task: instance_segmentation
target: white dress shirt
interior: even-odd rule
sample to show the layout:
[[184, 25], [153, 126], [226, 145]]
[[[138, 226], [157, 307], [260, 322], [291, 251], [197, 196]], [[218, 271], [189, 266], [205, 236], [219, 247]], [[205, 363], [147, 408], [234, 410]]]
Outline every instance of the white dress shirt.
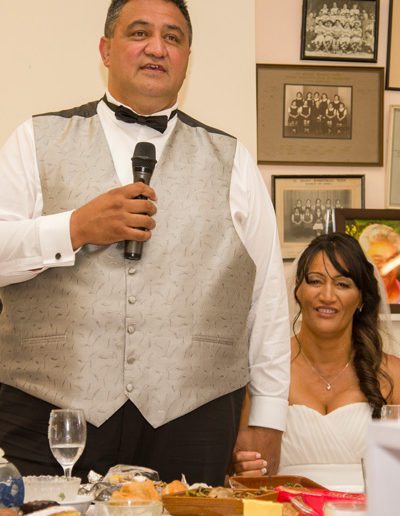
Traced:
[[[250, 336], [249, 356], [252, 402], [249, 424], [284, 430], [285, 426], [290, 369], [289, 328], [286, 289], [274, 210], [261, 175], [254, 161], [244, 146], [238, 141], [233, 167], [230, 192], [230, 206], [234, 227], [256, 266], [256, 276], [249, 320]], [[32, 119], [28, 119], [14, 131], [0, 151], [0, 286], [26, 281], [41, 273], [50, 267], [73, 266], [75, 261], [75, 253], [72, 248], [69, 227], [71, 212], [42, 216], [43, 203], [39, 173], [37, 164]], [[166, 131], [162, 134], [150, 127], [118, 121], [103, 101], [98, 104], [98, 114], [108, 142], [117, 174], [122, 186], [132, 182], [131, 156], [138, 141], [148, 141], [155, 145], [157, 159], [161, 156], [166, 143], [174, 128], [177, 120], [176, 116], [170, 120]], [[169, 116], [174, 107], [156, 114], [165, 114]], [[107, 93], [110, 102], [118, 103]], [[54, 258], [58, 252], [62, 259]]]

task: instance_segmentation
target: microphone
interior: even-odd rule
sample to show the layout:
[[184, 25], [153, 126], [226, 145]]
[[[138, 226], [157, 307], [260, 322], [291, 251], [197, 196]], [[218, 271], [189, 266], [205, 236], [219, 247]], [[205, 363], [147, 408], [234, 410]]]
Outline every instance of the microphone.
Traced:
[[[140, 142], [136, 145], [132, 159], [133, 182], [142, 182], [148, 185], [157, 162], [156, 159], [155, 147], [152, 143], [146, 142]], [[137, 241], [125, 240], [125, 247], [124, 258], [131, 260], [141, 260], [143, 241]], [[147, 196], [140, 195], [135, 198], [138, 199], [147, 199]], [[146, 228], [138, 228], [144, 230]]]

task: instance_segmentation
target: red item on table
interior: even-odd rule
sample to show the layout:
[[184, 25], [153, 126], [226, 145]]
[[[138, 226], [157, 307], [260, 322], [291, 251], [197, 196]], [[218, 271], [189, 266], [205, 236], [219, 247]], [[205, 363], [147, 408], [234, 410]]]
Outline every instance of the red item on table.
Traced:
[[294, 488], [282, 486], [279, 486], [274, 489], [278, 492], [278, 502], [290, 502], [291, 498], [300, 496], [306, 504], [316, 511], [319, 516], [323, 516], [323, 508], [326, 503], [332, 501], [366, 502], [366, 498], [365, 494], [359, 493], [352, 493], [333, 491], [326, 489], [302, 488]]

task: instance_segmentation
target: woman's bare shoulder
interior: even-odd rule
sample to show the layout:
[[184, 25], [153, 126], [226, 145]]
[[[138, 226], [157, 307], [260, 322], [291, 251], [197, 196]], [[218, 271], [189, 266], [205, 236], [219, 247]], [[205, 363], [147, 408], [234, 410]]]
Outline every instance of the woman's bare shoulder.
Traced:
[[391, 374], [399, 375], [400, 373], [400, 358], [394, 355], [384, 353], [383, 367]]

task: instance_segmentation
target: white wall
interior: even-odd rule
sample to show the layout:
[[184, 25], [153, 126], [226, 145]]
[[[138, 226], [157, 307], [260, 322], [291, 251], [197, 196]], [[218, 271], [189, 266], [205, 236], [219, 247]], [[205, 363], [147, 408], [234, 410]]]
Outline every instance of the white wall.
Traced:
[[[98, 54], [98, 41], [102, 33], [109, 0], [25, 0], [11, 1], [1, 0], [0, 5], [0, 19], [2, 23], [0, 42], [2, 53], [0, 84], [0, 145], [16, 125], [35, 113], [71, 107], [102, 96], [105, 87], [106, 75]], [[194, 39], [189, 76], [182, 92], [181, 108], [204, 122], [229, 132], [240, 138], [254, 154], [256, 149], [255, 72], [254, 0], [188, 0], [194, 27]]]

